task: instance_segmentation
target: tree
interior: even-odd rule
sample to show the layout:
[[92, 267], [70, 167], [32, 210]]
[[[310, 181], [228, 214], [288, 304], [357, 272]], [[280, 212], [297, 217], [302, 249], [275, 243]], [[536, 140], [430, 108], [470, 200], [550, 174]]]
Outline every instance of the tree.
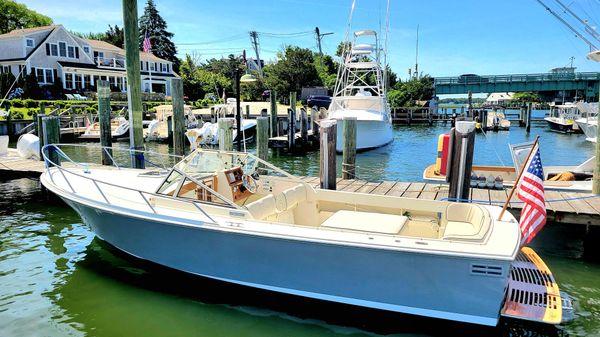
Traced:
[[25, 5], [14, 2], [16, 1], [6, 0], [0, 0], [0, 35], [16, 29], [30, 28], [35, 27], [51, 25], [53, 23], [52, 19], [27, 8]]
[[300, 93], [302, 87], [315, 86], [324, 85], [316, 69], [312, 51], [308, 49], [295, 46], [287, 46], [283, 52], [278, 53], [278, 62], [274, 64], [269, 65], [264, 68], [265, 76], [265, 83], [268, 88], [275, 90], [281, 94], [289, 93], [294, 91]]
[[151, 43], [151, 52], [156, 56], [169, 61], [173, 62], [173, 67], [175, 71], [179, 71], [179, 60], [176, 55], [177, 51], [175, 46], [171, 39], [174, 35], [173, 33], [167, 31], [167, 25], [163, 18], [160, 15], [155, 5], [153, 0], [147, 0], [146, 6], [144, 9], [144, 13], [139, 19], [139, 44], [141, 49], [143, 49], [143, 42], [147, 33]]
[[349, 52], [351, 48], [351, 43], [347, 41], [341, 41], [337, 46], [335, 55], [341, 57], [345, 55], [345, 53]]
[[33, 99], [44, 99], [43, 94], [41, 89], [38, 83], [36, 75], [33, 70], [25, 77], [25, 81], [23, 87], [24, 94], [23, 97]]
[[213, 93], [217, 98], [224, 88], [231, 88], [231, 80], [220, 73], [204, 69], [197, 59], [194, 59], [193, 55], [186, 54], [186, 58], [181, 63], [180, 69], [179, 73], [183, 81], [184, 93], [190, 100], [197, 100], [203, 98], [208, 93]]
[[520, 102], [539, 102], [540, 98], [538, 94], [534, 92], [518, 92], [513, 95], [513, 100]]
[[107, 42], [116, 46], [120, 48], [124, 48], [124, 30], [117, 25], [114, 26], [114, 27], [109, 24], [108, 29], [104, 34], [105, 35], [105, 39], [103, 41]]
[[333, 59], [330, 55], [323, 55], [322, 59], [318, 53], [315, 53], [313, 57], [314, 57], [314, 64], [317, 70], [320, 79], [324, 86], [330, 89], [334, 88], [336, 81], [337, 73], [338, 69], [338, 65]]
[[428, 75], [425, 75], [419, 78], [412, 78], [405, 82], [397, 82], [393, 90], [388, 91], [388, 100], [391, 106], [393, 107], [414, 106], [416, 101], [421, 100], [430, 100], [433, 96], [433, 78]]

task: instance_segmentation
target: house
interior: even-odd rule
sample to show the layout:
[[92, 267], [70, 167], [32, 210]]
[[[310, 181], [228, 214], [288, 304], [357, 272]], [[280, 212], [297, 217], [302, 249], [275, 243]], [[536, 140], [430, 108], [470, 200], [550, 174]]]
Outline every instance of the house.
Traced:
[[512, 92], [508, 92], [504, 93], [491, 93], [486, 99], [485, 104], [488, 105], [502, 105], [512, 100], [513, 98], [514, 93]]
[[[48, 26], [14, 30], [8, 33], [0, 35], [0, 73], [10, 72], [16, 76], [25, 76], [33, 71], [36, 75], [40, 86], [51, 85], [57, 82], [67, 91], [81, 92], [95, 89], [95, 83], [99, 80], [108, 80], [115, 91], [127, 92], [127, 86], [125, 60], [125, 50], [102, 41], [81, 38], [69, 32], [61, 25], [52, 25]], [[168, 96], [171, 94], [171, 79], [180, 77], [173, 71], [172, 62], [157, 57], [150, 53], [140, 52], [141, 83], [143, 92], [154, 92], [163, 93]]]

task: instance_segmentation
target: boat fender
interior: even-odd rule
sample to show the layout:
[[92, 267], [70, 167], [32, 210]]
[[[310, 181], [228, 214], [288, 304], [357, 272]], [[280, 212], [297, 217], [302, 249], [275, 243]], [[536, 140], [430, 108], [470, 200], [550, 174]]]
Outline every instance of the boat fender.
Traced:
[[40, 150], [39, 145], [39, 138], [32, 134], [25, 134], [18, 138], [17, 147], [17, 151], [20, 157], [24, 158], [29, 159], [29, 158], [40, 159], [39, 154]]
[[449, 133], [439, 135], [438, 139], [437, 156], [435, 166], [435, 174], [443, 176], [446, 176], [447, 172], [447, 166], [449, 149], [450, 137]]

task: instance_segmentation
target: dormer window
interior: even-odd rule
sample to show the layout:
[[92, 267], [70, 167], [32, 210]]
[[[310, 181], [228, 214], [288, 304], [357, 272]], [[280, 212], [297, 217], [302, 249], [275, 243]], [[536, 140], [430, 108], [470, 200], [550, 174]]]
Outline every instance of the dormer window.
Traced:
[[86, 54], [90, 54], [90, 47], [86, 45], [83, 46], [83, 50]]
[[26, 41], [26, 47], [34, 47], [34, 39], [30, 38], [27, 38]]

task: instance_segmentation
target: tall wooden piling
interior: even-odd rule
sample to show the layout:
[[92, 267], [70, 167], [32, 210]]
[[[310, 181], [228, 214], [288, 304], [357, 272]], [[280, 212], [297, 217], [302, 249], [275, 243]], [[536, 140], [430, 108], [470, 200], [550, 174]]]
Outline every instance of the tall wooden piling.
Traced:
[[337, 124], [335, 120], [327, 120], [321, 122], [320, 133], [320, 188], [325, 189], [336, 190], [336, 151], [337, 129]]
[[244, 118], [249, 119], [250, 119], [250, 105], [246, 105], [245, 108], [246, 108], [246, 112], [245, 116], [247, 116]]
[[[60, 144], [60, 117], [56, 116], [47, 116], [42, 119], [42, 127], [43, 137], [45, 140], [45, 144]], [[51, 147], [46, 153], [49, 160], [53, 163], [59, 165], [60, 163], [60, 158], [56, 149]], [[53, 166], [53, 164], [48, 163], [49, 166]]]
[[270, 114], [271, 118], [270, 131], [270, 137], [274, 137], [278, 136], [278, 126], [277, 109], [276, 92], [273, 90], [271, 90], [270, 97]]
[[356, 175], [356, 131], [357, 117], [345, 117], [343, 120], [343, 151], [342, 174], [342, 179], [354, 179]]
[[[137, 0], [123, 0], [123, 5], [124, 41], [126, 53], [127, 85], [128, 105], [130, 129], [130, 147], [135, 150], [144, 150], [144, 144], [142, 120], [141, 80], [139, 46], [139, 37]], [[145, 162], [142, 154], [138, 153], [132, 156], [132, 166], [136, 168], [144, 168]]]
[[233, 138], [234, 118], [219, 118], [218, 121], [218, 128], [219, 146], [219, 150], [224, 151], [233, 151]]
[[290, 100], [290, 107], [288, 110], [288, 150], [293, 150], [295, 146], [295, 142], [296, 124], [295, 126], [296, 118], [296, 91], [289, 94]]
[[268, 144], [269, 118], [262, 116], [257, 118], [256, 135], [257, 135], [256, 139], [257, 149], [257, 156], [261, 159], [266, 161], [268, 157]]
[[100, 128], [100, 140], [101, 146], [105, 147], [102, 151], [102, 165], [113, 165], [112, 158], [112, 149], [109, 148], [112, 147], [111, 122], [110, 91], [110, 85], [108, 81], [100, 80], [96, 82], [97, 87], [98, 105], [98, 117]]
[[314, 138], [318, 140], [319, 138], [319, 119], [320, 121], [318, 109], [315, 105], [311, 109], [311, 127], [313, 139]]
[[215, 107], [213, 106], [214, 107], [210, 107], [210, 122], [212, 123], [216, 123], [217, 117], [216, 119], [215, 111]]
[[177, 155], [185, 155], [185, 118], [184, 111], [183, 84], [181, 78], [174, 78], [171, 80], [172, 92], [173, 125], [173, 139], [174, 153]]
[[463, 200], [470, 199], [469, 193], [470, 189], [470, 178], [472, 169], [472, 165], [475, 137], [475, 122], [463, 121], [456, 121], [456, 127], [452, 130], [451, 137], [450, 159], [449, 171], [447, 174], [447, 179], [449, 183], [449, 198], [454, 199], [458, 199], [461, 203]]
[[43, 118], [46, 117], [45, 113], [41, 113], [36, 116], [36, 123], [37, 133], [39, 140], [39, 147], [40, 151], [39, 155], [40, 161], [43, 161], [42, 150], [43, 146], [46, 144], [44, 136], [43, 127]]
[[300, 110], [300, 134], [303, 144], [306, 144], [308, 141], [308, 118], [307, 114], [306, 109], [302, 108]]
[[526, 125], [525, 123], [527, 133], [530, 133], [531, 125], [532, 106], [532, 104], [531, 102], [527, 104], [526, 117]]

